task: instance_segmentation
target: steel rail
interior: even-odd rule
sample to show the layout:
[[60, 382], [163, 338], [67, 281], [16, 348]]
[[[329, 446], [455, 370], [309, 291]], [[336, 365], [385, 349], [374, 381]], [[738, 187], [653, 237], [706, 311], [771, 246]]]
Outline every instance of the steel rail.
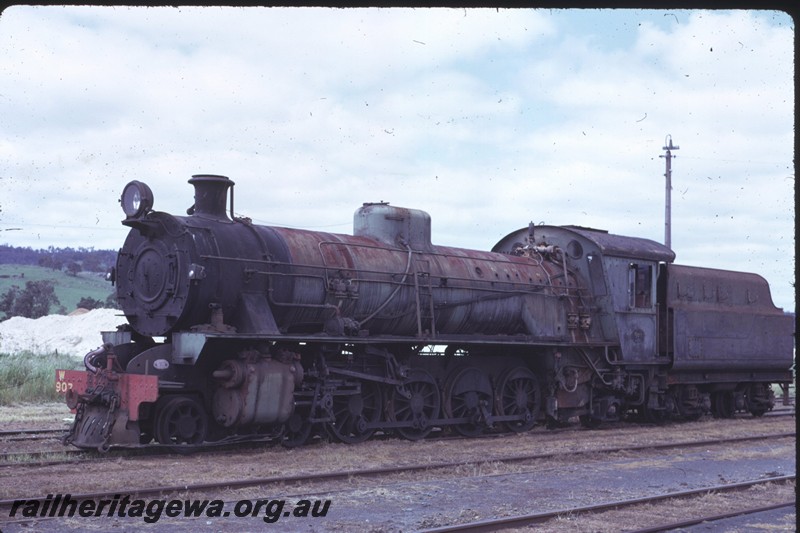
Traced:
[[63, 433], [67, 431], [67, 428], [45, 428], [43, 429], [4, 430], [0, 432], [0, 440], [8, 441], [19, 440], [35, 440], [39, 439], [50, 438], [45, 436], [37, 436], [40, 435], [44, 435], [58, 433]]
[[[0, 468], [18, 466], [32, 467], [33, 466], [48, 466], [62, 464], [75, 464], [105, 457], [99, 455], [92, 459], [92, 450], [64, 449], [47, 451], [16, 452], [6, 453], [0, 453]], [[76, 456], [81, 459], [54, 459], [63, 456]], [[25, 459], [45, 458], [54, 457], [50, 460], [26, 461]]]
[[[15, 460], [21, 458], [46, 457], [52, 455], [86, 455], [89, 460], [101, 461], [107, 458], [116, 460], [121, 454], [130, 457], [165, 455], [175, 453], [183, 454], [208, 453], [226, 452], [242, 448], [263, 445], [276, 445], [280, 443], [273, 438], [258, 438], [252, 439], [225, 441], [210, 444], [191, 446], [178, 450], [175, 445], [151, 444], [119, 449], [119, 453], [112, 456], [101, 455], [91, 456], [93, 450], [84, 449], [72, 450], [46, 450], [23, 452], [0, 453], [0, 468], [24, 464], [28, 466], [46, 466], [85, 462], [81, 460], [23, 461]], [[794, 433], [774, 433], [759, 436], [727, 438], [721, 441], [714, 440], [698, 441], [702, 444], [713, 444], [717, 442], [732, 442], [760, 438], [777, 438], [794, 436]], [[434, 434], [424, 440], [429, 441], [456, 441], [465, 439], [465, 437], [449, 435]], [[503, 433], [486, 433], [469, 438], [470, 440], [503, 438], [515, 434], [507, 432]], [[595, 450], [604, 453], [612, 451], [634, 451], [641, 449], [652, 448], [659, 445], [641, 445], [641, 448], [607, 449]], [[771, 418], [785, 416], [795, 416], [793, 412], [779, 412], [762, 418]], [[371, 440], [383, 440], [396, 438], [393, 436], [379, 433]], [[661, 445], [668, 448], [680, 445], [689, 446], [693, 440], [677, 444], [664, 443]], [[547, 434], [553, 434], [563, 431], [575, 430], [574, 427], [552, 429]], [[54, 432], [63, 432], [66, 430], [54, 429], [47, 429], [41, 431]], [[531, 459], [551, 457], [548, 455], [537, 455]], [[594, 431], [600, 431], [611, 429], [601, 427]], [[23, 430], [29, 433], [34, 433], [40, 430]], [[572, 452], [576, 453], [589, 453], [587, 452]], [[8, 431], [9, 434], [17, 432]]]
[[[494, 463], [506, 463], [545, 459], [557, 457], [582, 455], [615, 453], [627, 451], [657, 450], [670, 448], [693, 447], [757, 440], [794, 437], [796, 432], [708, 440], [612, 447], [590, 450], [553, 452], [541, 454], [524, 454], [513, 456], [486, 457], [475, 460], [460, 461], [456, 460], [414, 465], [381, 467], [325, 472], [321, 472], [240, 479], [234, 479], [191, 484], [119, 489], [77, 494], [69, 494], [73, 500], [81, 500], [102, 498], [124, 493], [134, 495], [163, 494], [188, 491], [197, 492], [210, 489], [251, 487], [282, 483], [290, 483], [353, 478], [395, 474]], [[45, 500], [42, 495], [0, 500], [0, 508], [11, 505], [19, 499], [35, 500]]]
[[[515, 527], [520, 527], [542, 523], [557, 517], [566, 515], [573, 516], [577, 514], [589, 514], [601, 512], [643, 504], [651, 504], [677, 498], [685, 498], [715, 492], [730, 492], [744, 489], [763, 484], [777, 482], [785, 482], [795, 480], [796, 475], [786, 475], [725, 485], [721, 485], [668, 493], [652, 496], [610, 502], [585, 506], [507, 517], [497, 518], [422, 530], [421, 533], [478, 532], [486, 532]], [[666, 528], [661, 526], [652, 531], [662, 531]]]
[[763, 506], [714, 515], [706, 516], [694, 519], [688, 519], [683, 521], [646, 528], [629, 531], [625, 533], [656, 533], [668, 530], [690, 527], [702, 523], [711, 523], [727, 519], [736, 517], [756, 514], [786, 507], [796, 507], [796, 501], [787, 502]]

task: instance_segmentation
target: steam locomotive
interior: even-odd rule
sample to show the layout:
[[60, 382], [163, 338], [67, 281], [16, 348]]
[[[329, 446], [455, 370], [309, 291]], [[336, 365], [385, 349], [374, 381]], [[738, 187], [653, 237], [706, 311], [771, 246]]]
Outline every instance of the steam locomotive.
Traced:
[[774, 406], [773, 383], [788, 393], [793, 361], [793, 319], [772, 303], [768, 283], [758, 275], [673, 264], [675, 253], [657, 242], [579, 226], [529, 225], [502, 238], [490, 252], [432, 245], [429, 214], [378, 202], [365, 204], [355, 212], [353, 236], [259, 225], [234, 215], [233, 181], [221, 175], [194, 175], [189, 181], [194, 187], [194, 204], [183, 217], [153, 210], [153, 192], [139, 180], [126, 184], [120, 200], [130, 232], [109, 275], [127, 323], [103, 335], [103, 345], [85, 356], [85, 371], [57, 370], [55, 384], [76, 416], [64, 442], [83, 448], [135, 447], [152, 442], [183, 448], [243, 439], [279, 439], [288, 446], [301, 445], [317, 432], [343, 442], [360, 442], [378, 431], [420, 440], [436, 428], [471, 436], [490, 430], [524, 432], [539, 424], [558, 425], [574, 419], [588, 426], [635, 416], [656, 422], [670, 418], [695, 419], [708, 412], [725, 419], [742, 410], [758, 417]]

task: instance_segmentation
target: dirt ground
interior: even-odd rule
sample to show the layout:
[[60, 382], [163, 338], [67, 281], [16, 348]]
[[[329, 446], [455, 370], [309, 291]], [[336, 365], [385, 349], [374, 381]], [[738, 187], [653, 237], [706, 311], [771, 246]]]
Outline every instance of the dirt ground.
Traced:
[[[66, 486], [73, 494], [104, 490], [127, 490], [135, 486], [189, 484], [220, 480], [274, 476], [408, 464], [433, 463], [462, 460], [487, 461], [480, 464], [404, 475], [378, 480], [336, 481], [305, 484], [281, 483], [258, 489], [216, 490], [208, 494], [187, 494], [178, 497], [223, 499], [229, 501], [273, 495], [330, 494], [340, 508], [360, 502], [387, 502], [395, 496], [409, 501], [399, 508], [415, 514], [418, 505], [429, 511], [431, 490], [440, 483], [456, 483], [442, 493], [456, 498], [464, 508], [436, 519], [419, 519], [411, 529], [476, 519], [477, 501], [471, 506], [466, 486], [499, 476], [525, 475], [532, 470], [544, 473], [585, 463], [594, 471], [613, 460], [621, 460], [620, 475], [640, 477], [651, 460], [640, 463], [635, 457], [570, 455], [572, 452], [638, 444], [663, 443], [731, 436], [742, 436], [795, 431], [795, 417], [723, 420], [708, 419], [662, 427], [619, 423], [588, 431], [577, 427], [549, 431], [541, 427], [521, 435], [512, 434], [484, 439], [409, 441], [391, 438], [350, 445], [318, 441], [300, 449], [287, 450], [279, 446], [264, 446], [235, 451], [135, 458], [117, 450], [97, 462], [40, 467], [21, 465], [0, 469], [0, 498], [17, 498], [63, 492]], [[0, 407], [0, 430], [67, 427], [72, 416], [63, 404]], [[569, 516], [550, 521], [543, 531], [611, 531], [609, 524], [634, 524], [636, 516], [628, 511], [575, 520]], [[370, 521], [368, 506], [352, 513], [344, 522], [326, 521], [325, 531], [345, 531], [356, 524], [372, 524], [376, 530], [409, 530], [395, 522]], [[733, 463], [786, 454], [786, 441], [766, 450], [732, 450], [721, 453], [719, 459]], [[697, 499], [692, 505], [697, 512], [752, 503], [753, 493], [736, 502], [724, 495]], [[490, 458], [512, 456], [527, 453], [562, 453], [562, 457], [534, 464], [492, 463]], [[63, 449], [54, 436], [51, 442], [0, 442], [0, 449], [5, 453], [45, 448]], [[770, 498], [792, 497], [794, 487], [783, 485], [770, 490]], [[674, 515], [676, 510], [668, 508], [646, 510], [642, 516]], [[521, 510], [511, 504], [495, 511], [516, 514]], [[228, 530], [235, 523], [217, 522], [213, 530]], [[575, 486], [565, 492], [567, 502], [571, 493], [586, 493]], [[175, 520], [171, 525], [179, 530], [185, 523]], [[503, 498], [502, 491], [493, 491], [492, 497]], [[595, 497], [601, 502], [604, 496], [601, 490]], [[794, 439], [788, 443], [793, 452]], [[82, 528], [89, 524], [76, 522]], [[462, 490], [464, 501], [458, 500]]]
[[[662, 427], [624, 423], [607, 425], [593, 431], [574, 427], [551, 431], [541, 428], [519, 435], [513, 434], [484, 439], [409, 441], [391, 438], [350, 445], [318, 441], [302, 448], [290, 450], [274, 445], [227, 452], [203, 452], [187, 456], [132, 457], [123, 451], [111, 451], [109, 460], [42, 467], [22, 465], [0, 469], [0, 498], [17, 498], [63, 492], [66, 486], [73, 494], [105, 490], [121, 490], [134, 486], [192, 484], [218, 480], [290, 475], [309, 472], [355, 469], [395, 465], [483, 460], [481, 464], [393, 476], [387, 479], [319, 482], [308, 485], [281, 483], [259, 488], [213, 491], [208, 494], [188, 493], [179, 497], [222, 499], [228, 502], [271, 495], [315, 494], [330, 498], [346, 516], [324, 522], [324, 531], [347, 531], [350, 527], [370, 525], [374, 531], [388, 530], [401, 531], [484, 518], [486, 502], [496, 500], [495, 513], [520, 514], [520, 504], [504, 501], [506, 490], [489, 488], [499, 476], [523, 480], [512, 482], [526, 484], [534, 471], [537, 483], [543, 483], [546, 477], [584, 465], [587, 473], [598, 474], [614, 463], [609, 485], [616, 479], [639, 480], [655, 464], [651, 458], [641, 459], [634, 454], [574, 455], [569, 452], [638, 444], [664, 443], [732, 436], [742, 436], [795, 431], [795, 417], [745, 418], [731, 420], [703, 419], [697, 422], [673, 424]], [[67, 427], [72, 417], [64, 404], [0, 407], [0, 430]], [[579, 519], [563, 516], [537, 528], [547, 531], [613, 531], [609, 524], [636, 524], [636, 514], [628, 510]], [[794, 438], [760, 448], [745, 444], [715, 453], [714, 459], [743, 467], [745, 461], [776, 461], [794, 450]], [[750, 493], [737, 500], [725, 494], [698, 498], [689, 506], [697, 513], [748, 505], [755, 499], [766, 500], [765, 494]], [[519, 455], [525, 453], [562, 453], [555, 459], [527, 464], [490, 462], [492, 458]], [[27, 449], [63, 449], [54, 436], [53, 442], [0, 442], [0, 449], [5, 453]], [[548, 489], [567, 503], [585, 499], [589, 493], [577, 486]], [[373, 515], [375, 502], [387, 511], [397, 505], [396, 513], [421, 516], [399, 522]], [[668, 505], [644, 510], [644, 517], [668, 516], [690, 512], [683, 503], [680, 509]], [[794, 485], [782, 485], [767, 492], [770, 499], [793, 498]], [[217, 531], [237, 530], [243, 523], [219, 521], [208, 524]], [[598, 490], [588, 500], [606, 501], [612, 495]], [[188, 526], [185, 520], [169, 522], [176, 531]], [[73, 522], [77, 529], [88, 528], [88, 522]], [[294, 524], [307, 532], [311, 522]], [[437, 511], [435, 501], [450, 501]], [[110, 524], [96, 523], [99, 531]], [[632, 483], [630, 494], [639, 493]], [[733, 476], [726, 469], [720, 476]], [[68, 522], [58, 524], [71, 530]]]

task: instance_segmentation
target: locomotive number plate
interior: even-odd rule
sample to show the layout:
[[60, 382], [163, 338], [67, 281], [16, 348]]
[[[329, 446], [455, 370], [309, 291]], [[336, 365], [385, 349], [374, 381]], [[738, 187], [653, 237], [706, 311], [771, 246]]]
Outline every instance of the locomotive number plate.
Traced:
[[56, 380], [55, 384], [56, 392], [61, 394], [65, 394], [69, 391], [73, 390], [77, 393], [81, 393], [85, 392], [87, 375], [85, 371], [71, 370], [60, 370], [56, 370]]

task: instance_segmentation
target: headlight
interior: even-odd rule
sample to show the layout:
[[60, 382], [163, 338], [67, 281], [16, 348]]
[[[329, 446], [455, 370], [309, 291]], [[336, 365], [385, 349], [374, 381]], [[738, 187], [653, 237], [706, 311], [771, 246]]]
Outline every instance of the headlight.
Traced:
[[152, 208], [153, 204], [153, 195], [151, 189], [144, 183], [137, 181], [132, 181], [124, 187], [120, 201], [123, 210], [127, 218], [137, 218], [142, 216]]

